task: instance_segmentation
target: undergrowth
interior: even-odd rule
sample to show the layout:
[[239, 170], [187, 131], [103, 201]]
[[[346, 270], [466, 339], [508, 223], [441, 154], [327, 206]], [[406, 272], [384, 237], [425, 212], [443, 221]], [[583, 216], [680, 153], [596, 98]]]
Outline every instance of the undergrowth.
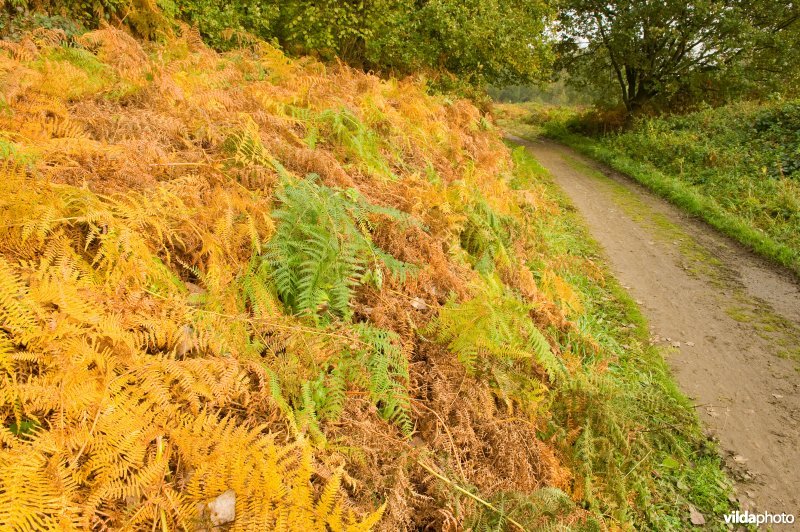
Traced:
[[704, 442], [691, 409], [673, 387], [661, 357], [644, 342], [645, 329], [634, 307], [607, 273], [567, 205], [555, 197], [544, 173], [523, 151], [509, 152], [491, 122], [468, 102], [426, 94], [423, 80], [387, 80], [307, 59], [291, 60], [261, 41], [223, 54], [212, 52], [190, 28], [164, 43], [143, 45], [118, 30], [108, 28], [70, 38], [62, 30], [35, 30], [0, 46], [0, 380], [0, 522], [12, 529], [198, 529], [212, 526], [207, 503], [230, 489], [236, 494], [234, 529], [363, 530], [484, 528], [567, 529], [684, 528], [690, 503], [712, 518], [727, 510], [726, 486], [715, 453]]

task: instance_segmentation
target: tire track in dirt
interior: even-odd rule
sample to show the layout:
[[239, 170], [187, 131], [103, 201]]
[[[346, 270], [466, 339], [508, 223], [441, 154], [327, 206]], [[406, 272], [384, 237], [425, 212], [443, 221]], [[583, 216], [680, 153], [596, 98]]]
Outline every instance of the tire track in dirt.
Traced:
[[654, 343], [665, 346], [665, 355], [682, 390], [693, 399], [707, 432], [718, 440], [744, 510], [800, 514], [800, 299], [800, 283], [788, 273], [777, 268], [641, 187], [630, 179], [582, 157], [566, 147], [544, 140], [530, 142], [509, 135], [510, 140], [526, 146], [549, 172], [587, 222], [592, 235], [604, 249], [612, 271], [639, 304], [650, 325]]

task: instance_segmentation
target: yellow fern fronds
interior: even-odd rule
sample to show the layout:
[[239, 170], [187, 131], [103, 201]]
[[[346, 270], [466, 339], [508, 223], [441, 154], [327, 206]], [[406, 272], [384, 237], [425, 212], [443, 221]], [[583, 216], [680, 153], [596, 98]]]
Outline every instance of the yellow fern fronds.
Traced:
[[35, 314], [29, 299], [28, 287], [23, 283], [17, 270], [2, 257], [0, 257], [0, 327], [6, 329], [13, 335], [21, 339], [28, 340], [37, 332], [38, 326]]
[[546, 269], [542, 274], [541, 285], [543, 290], [551, 296], [554, 300], [558, 301], [569, 314], [574, 315], [580, 314], [583, 310], [583, 306], [579, 296], [569, 283], [550, 269]]
[[55, 442], [48, 443], [42, 439], [37, 439], [38, 445], [17, 444], [10, 447], [8, 439], [0, 450], [0, 521], [7, 530], [29, 531], [42, 530], [79, 530], [79, 507], [73, 502], [78, 493], [78, 486], [71, 477], [69, 468], [47, 453]]

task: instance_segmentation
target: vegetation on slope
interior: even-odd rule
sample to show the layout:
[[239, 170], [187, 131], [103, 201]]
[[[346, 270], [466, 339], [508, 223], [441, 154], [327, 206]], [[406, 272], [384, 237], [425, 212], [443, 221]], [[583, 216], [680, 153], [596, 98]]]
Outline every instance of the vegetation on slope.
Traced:
[[542, 170], [520, 150], [511, 155], [487, 118], [467, 102], [425, 94], [422, 82], [387, 80], [306, 59], [292, 61], [262, 41], [219, 55], [186, 27], [179, 38], [145, 47], [113, 28], [86, 33], [67, 45], [63, 32], [41, 29], [0, 45], [0, 173], [0, 521], [14, 529], [196, 529], [210, 518], [204, 503], [230, 489], [236, 493], [235, 529], [404, 529], [429, 527], [615, 529], [634, 526], [662, 530], [684, 526], [690, 503], [710, 517], [727, 511], [727, 484], [687, 402], [677, 392], [634, 307], [605, 271], [570, 209], [554, 197]]
[[507, 106], [500, 111], [507, 128], [528, 136], [544, 134], [565, 142], [625, 173], [768, 258], [800, 273], [800, 139], [800, 105], [796, 100], [761, 104], [744, 102], [712, 109], [708, 108], [684, 115], [639, 119], [622, 131], [597, 134], [609, 117], [593, 111], [582, 113], [564, 108], [547, 109], [536, 105]]
[[398, 0], [326, 0], [310, 2], [306, 0], [236, 0], [224, 2], [213, 0], [97, 0], [90, 2], [67, 0], [14, 0], [0, 4], [0, 38], [15, 38], [31, 27], [61, 28], [71, 35], [79, 33], [81, 27], [96, 29], [104, 24], [127, 28], [139, 37], [160, 41], [170, 38], [181, 22], [196, 27], [206, 43], [218, 50], [229, 50], [245, 43], [261, 40], [273, 43], [291, 55], [312, 54], [325, 60], [340, 60], [363, 70], [401, 76], [427, 71], [440, 87], [458, 87], [467, 90], [485, 83], [531, 83], [541, 78], [551, 59], [546, 26], [555, 14], [553, 4], [539, 0], [420, 0], [413, 2]]

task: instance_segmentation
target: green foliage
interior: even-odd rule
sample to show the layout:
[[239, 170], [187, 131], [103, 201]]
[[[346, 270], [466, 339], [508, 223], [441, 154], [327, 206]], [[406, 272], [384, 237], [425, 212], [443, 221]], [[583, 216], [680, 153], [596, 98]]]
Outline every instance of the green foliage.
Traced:
[[[23, 166], [33, 163], [36, 158], [34, 154], [25, 152], [21, 144], [13, 142], [10, 139], [0, 136], [0, 161], [7, 160], [11, 160], [18, 165]], [[0, 113], [2, 113], [2, 103], [0, 100]]]
[[[732, 88], [744, 89], [746, 77], [762, 84], [765, 77], [783, 75], [784, 70], [775, 69], [776, 57], [797, 55], [797, 30], [800, 19], [797, 6], [766, 0], [733, 3], [720, 0], [645, 2], [626, 0], [607, 2], [592, 0], [570, 0], [564, 4], [559, 21], [561, 64], [571, 75], [570, 81], [605, 90], [607, 94], [617, 91], [619, 103], [632, 113], [648, 107], [656, 97], [671, 107], [678, 103], [673, 97], [698, 99], [730, 95]], [[797, 64], [785, 59], [776, 62], [790, 72], [798, 72]]]
[[235, 48], [248, 40], [248, 33], [271, 41], [274, 34], [279, 12], [279, 4], [275, 2], [253, 2], [246, 0], [236, 0], [224, 3], [212, 0], [176, 0], [176, 6], [181, 18], [197, 27], [208, 44], [218, 50], [227, 50]]
[[241, 0], [222, 3], [205, 0], [103, 0], [96, 2], [77, 0], [50, 0], [43, 2], [18, 1], [6, 3], [0, 21], [0, 33], [15, 40], [28, 29], [42, 26], [64, 29], [68, 36], [78, 35], [81, 27], [96, 28], [103, 22], [124, 23], [140, 36], [153, 39], [171, 31], [176, 21], [184, 21], [197, 26], [205, 40], [215, 48], [225, 50], [260, 39], [276, 43], [293, 54], [316, 54], [328, 60], [340, 58], [358, 67], [376, 71], [410, 74], [423, 70], [454, 74], [468, 84], [529, 82], [540, 79], [550, 61], [549, 48], [544, 32], [546, 20], [553, 14], [551, 8], [543, 2], [514, 2], [507, 0], [456, 2], [452, 0], [428, 0], [415, 4], [394, 0], [304, 2], [297, 0], [288, 2], [272, 0], [254, 3]]
[[391, 0], [392, 10], [376, 11], [374, 34], [372, 39], [367, 39], [365, 54], [368, 64], [384, 70], [388, 68], [403, 73], [408, 73], [421, 68], [434, 70], [443, 69], [475, 84], [490, 82], [500, 85], [517, 82], [528, 82], [540, 79], [550, 61], [546, 25], [552, 13], [550, 4], [540, 2], [501, 0], [469, 0], [465, 1], [429, 0], [414, 4]]
[[[531, 493], [510, 493], [502, 492], [493, 496], [489, 502], [500, 511], [494, 511], [488, 508], [484, 509], [470, 520], [467, 525], [469, 529], [484, 532], [502, 532], [513, 528], [510, 522], [509, 518], [522, 525], [528, 530], [560, 530], [557, 520], [558, 516], [566, 515], [575, 508], [575, 504], [566, 493], [556, 488], [550, 487], [543, 487]], [[571, 528], [578, 531], [600, 530], [599, 525], [591, 519], [591, 524]]]
[[277, 223], [276, 233], [268, 244], [264, 259], [269, 266], [271, 277], [281, 300], [291, 312], [307, 316], [317, 322], [340, 318], [348, 321], [352, 313], [349, 305], [353, 289], [366, 280], [371, 280], [378, 288], [382, 284], [384, 266], [391, 274], [404, 278], [415, 267], [396, 259], [373, 244], [370, 235], [373, 215], [388, 216], [399, 221], [406, 219], [402, 212], [378, 207], [367, 202], [353, 189], [342, 191], [318, 184], [313, 174], [302, 180], [284, 182], [276, 197], [280, 205], [272, 214]]
[[748, 82], [747, 90], [752, 94], [771, 96], [776, 92], [792, 97], [800, 96], [798, 90], [800, 79], [800, 6], [795, 2], [787, 2], [783, 0], [751, 0], [745, 4], [745, 11], [749, 22], [750, 32], [749, 39], [752, 43], [749, 56], [739, 75]]
[[477, 296], [463, 303], [457, 303], [451, 299], [440, 311], [438, 317], [431, 325], [439, 340], [447, 344], [449, 348], [470, 371], [474, 371], [496, 360], [500, 361], [531, 360], [542, 368], [552, 381], [564, 375], [565, 370], [561, 362], [553, 353], [547, 340], [531, 319], [532, 307], [508, 292], [495, 277], [488, 277], [476, 287]]
[[6, 10], [6, 16], [10, 15], [10, 21], [2, 23], [2, 33], [12, 39], [28, 29], [36, 27], [45, 27], [64, 30], [68, 37], [78, 34], [82, 27], [95, 28], [103, 23], [123, 22], [139, 36], [147, 38], [155, 38], [169, 30], [171, 22], [177, 13], [172, 0], [45, 0], [41, 1], [15, 0], [0, 5], [0, 9]]
[[495, 266], [495, 261], [508, 262], [507, 246], [509, 246], [517, 225], [512, 217], [498, 215], [484, 200], [480, 199], [470, 204], [465, 213], [467, 218], [460, 235], [461, 246], [473, 257], [473, 266], [479, 273], [491, 273]]
[[60, 47], [53, 50], [46, 58], [45, 60], [64, 61], [80, 69], [86, 73], [89, 78], [88, 84], [94, 87], [99, 87], [108, 84], [108, 79], [114, 75], [107, 66], [99, 61], [95, 55], [84, 49], [72, 47]]
[[[72, 30], [70, 19], [92, 29], [104, 22], [124, 23], [140, 36], [153, 39], [171, 31], [177, 20], [197, 26], [206, 41], [215, 48], [225, 50], [260, 39], [277, 44], [291, 54], [315, 54], [327, 60], [341, 59], [357, 67], [378, 72], [408, 75], [423, 71], [444, 74], [442, 86], [452, 84], [444, 78], [458, 77], [458, 85], [481, 86], [487, 82], [499, 84], [534, 82], [544, 77], [552, 56], [545, 28], [555, 11], [549, 3], [540, 1], [484, 0], [425, 0], [411, 3], [400, 0], [325, 0], [318, 2], [277, 0], [217, 2], [209, 0], [47, 0], [43, 2], [18, 0], [5, 3], [6, 15], [0, 25], [6, 35], [19, 35], [24, 27], [14, 20], [19, 11], [33, 10], [44, 21]], [[67, 15], [64, 21], [50, 15]]]
[[362, 323], [353, 327], [359, 338], [359, 343], [332, 360], [327, 369], [314, 384], [314, 395], [319, 410], [327, 417], [335, 419], [340, 415], [344, 407], [346, 387], [351, 384], [368, 391], [371, 402], [376, 405], [381, 416], [386, 420], [397, 424], [405, 434], [410, 434], [413, 428], [410, 413], [410, 399], [408, 389], [409, 372], [407, 360], [400, 346], [400, 339], [396, 333], [377, 328], [368, 324]]
[[[609, 145], [629, 153], [695, 185], [719, 186], [722, 179], [730, 182], [724, 189], [710, 190], [709, 194], [723, 201], [736, 193], [736, 188], [748, 180], [754, 185], [770, 187], [783, 177], [800, 182], [800, 101], [791, 101], [783, 103], [759, 104], [743, 103], [714, 109], [706, 108], [686, 115], [640, 120], [630, 130], [607, 138]], [[772, 212], [780, 216], [787, 213]]]
[[326, 59], [340, 58], [354, 65], [375, 71], [409, 74], [422, 70], [451, 73], [475, 85], [490, 81], [501, 84], [514, 81], [528, 82], [541, 78], [550, 59], [544, 26], [553, 12], [548, 4], [536, 1], [515, 2], [510, 0], [479, 1], [429, 0], [412, 3], [396, 0], [362, 0], [308, 2], [302, 1], [269, 1], [252, 4], [241, 0], [220, 6], [207, 0], [178, 0], [178, 8], [183, 18], [198, 25], [203, 35], [215, 46], [226, 48], [236, 44], [224, 30], [228, 28], [251, 33], [259, 38], [277, 42], [290, 53], [314, 53]]
[[[316, 441], [324, 442], [323, 423], [338, 420], [345, 409], [349, 394], [362, 395], [361, 389], [365, 391], [369, 402], [376, 407], [380, 416], [387, 421], [396, 424], [406, 436], [413, 430], [409, 389], [409, 365], [398, 335], [394, 332], [378, 328], [367, 323], [359, 323], [339, 329], [339, 335], [353, 339], [350, 345], [344, 346], [332, 356], [311, 368], [304, 368], [289, 356], [279, 373], [269, 370], [271, 396], [298, 428], [311, 434]], [[311, 376], [307, 377], [306, 369], [311, 369]]]
[[320, 134], [319, 129], [324, 137], [326, 135], [345, 147], [353, 160], [357, 161], [369, 172], [381, 177], [396, 178], [380, 151], [381, 142], [380, 137], [376, 132], [369, 128], [356, 116], [344, 107], [340, 109], [328, 109], [320, 113], [309, 120], [312, 126], [310, 136], [306, 138], [312, 149], [317, 141], [316, 136]]
[[757, 143], [757, 154], [761, 156], [764, 165], [770, 177], [775, 178], [790, 177], [800, 182], [800, 100], [769, 107], [755, 115], [753, 124], [755, 132], [748, 140]]
[[25, 419], [18, 422], [12, 422], [8, 427], [11, 433], [18, 437], [24, 438], [32, 434], [40, 427], [39, 423], [34, 420]]
[[[0, 12], [0, 34], [6, 39], [14, 41], [18, 41], [23, 34], [36, 28], [40, 28], [62, 30], [67, 38], [71, 40], [85, 32], [85, 29], [81, 23], [72, 18], [65, 17], [60, 15], [51, 15], [40, 13], [34, 13], [29, 16], [20, 16], [16, 13]], [[9, 8], [9, 2], [5, 4]], [[18, 6], [11, 6], [15, 9]]]
[[486, 89], [490, 97], [496, 102], [516, 103], [533, 102], [544, 103], [552, 105], [583, 105], [594, 102], [593, 94], [585, 87], [578, 88], [568, 82], [569, 75], [565, 72], [561, 72], [555, 80], [542, 83], [521, 85], [490, 86]]

